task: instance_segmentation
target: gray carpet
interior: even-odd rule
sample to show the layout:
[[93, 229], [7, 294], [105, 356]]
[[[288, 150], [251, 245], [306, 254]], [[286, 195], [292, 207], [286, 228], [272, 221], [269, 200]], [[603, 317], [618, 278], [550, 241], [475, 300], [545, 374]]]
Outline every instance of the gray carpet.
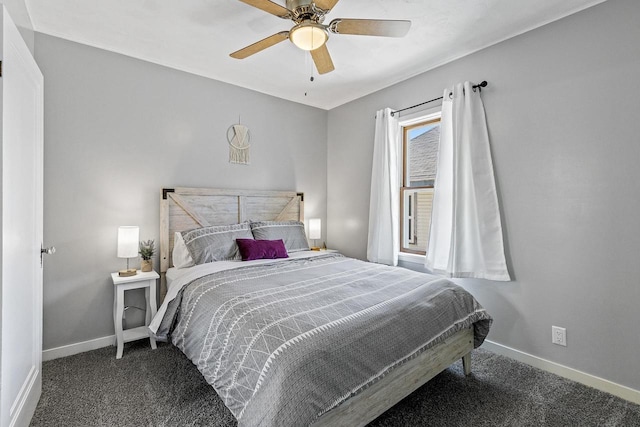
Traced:
[[[160, 345], [156, 351], [149, 350], [148, 341], [126, 344], [123, 358], [115, 361], [115, 347], [110, 347], [43, 363], [43, 394], [31, 424], [37, 426], [236, 426], [234, 418], [196, 368], [179, 350], [169, 345]], [[474, 350], [472, 363], [473, 375], [465, 378], [459, 361], [374, 421], [370, 426], [627, 426], [640, 426], [640, 406], [528, 366], [485, 350]]]

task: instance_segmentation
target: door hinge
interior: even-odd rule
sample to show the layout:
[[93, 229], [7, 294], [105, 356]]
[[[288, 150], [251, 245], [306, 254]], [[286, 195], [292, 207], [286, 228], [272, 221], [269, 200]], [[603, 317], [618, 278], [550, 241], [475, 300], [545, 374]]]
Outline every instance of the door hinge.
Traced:
[[2, 62], [0, 59], [0, 77], [2, 77]]

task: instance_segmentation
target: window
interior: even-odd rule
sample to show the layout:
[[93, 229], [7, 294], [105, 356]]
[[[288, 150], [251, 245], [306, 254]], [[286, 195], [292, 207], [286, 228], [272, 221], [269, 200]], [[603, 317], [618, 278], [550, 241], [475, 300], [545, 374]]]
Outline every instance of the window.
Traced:
[[440, 111], [411, 121], [403, 123], [403, 180], [401, 190], [401, 252], [425, 255], [429, 237], [431, 214], [437, 159], [440, 135]]

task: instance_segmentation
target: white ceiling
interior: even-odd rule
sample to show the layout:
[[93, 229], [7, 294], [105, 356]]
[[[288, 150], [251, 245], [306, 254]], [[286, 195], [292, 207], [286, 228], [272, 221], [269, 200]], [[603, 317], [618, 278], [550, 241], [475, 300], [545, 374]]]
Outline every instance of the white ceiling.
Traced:
[[[455, 59], [604, 1], [596, 0], [341, 0], [327, 17], [325, 23], [335, 18], [410, 19], [412, 26], [407, 36], [401, 39], [347, 35], [331, 35], [327, 44], [337, 70], [318, 77], [309, 54], [286, 41], [243, 60], [231, 59], [229, 53], [277, 32], [290, 29], [293, 24], [236, 0], [137, 0], [24, 0], [35, 31], [89, 45], [251, 89], [285, 99], [325, 109], [329, 109], [371, 93]], [[273, 0], [283, 6], [286, 0]], [[315, 81], [309, 81], [313, 72]]]

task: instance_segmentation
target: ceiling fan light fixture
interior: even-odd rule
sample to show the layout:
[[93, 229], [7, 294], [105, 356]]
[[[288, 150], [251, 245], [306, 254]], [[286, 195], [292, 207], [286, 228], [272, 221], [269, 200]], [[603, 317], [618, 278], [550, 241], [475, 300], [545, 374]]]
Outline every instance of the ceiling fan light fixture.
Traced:
[[290, 32], [289, 36], [292, 43], [303, 50], [310, 51], [317, 49], [324, 45], [328, 39], [328, 34], [323, 25], [312, 22], [302, 22], [294, 27]]

